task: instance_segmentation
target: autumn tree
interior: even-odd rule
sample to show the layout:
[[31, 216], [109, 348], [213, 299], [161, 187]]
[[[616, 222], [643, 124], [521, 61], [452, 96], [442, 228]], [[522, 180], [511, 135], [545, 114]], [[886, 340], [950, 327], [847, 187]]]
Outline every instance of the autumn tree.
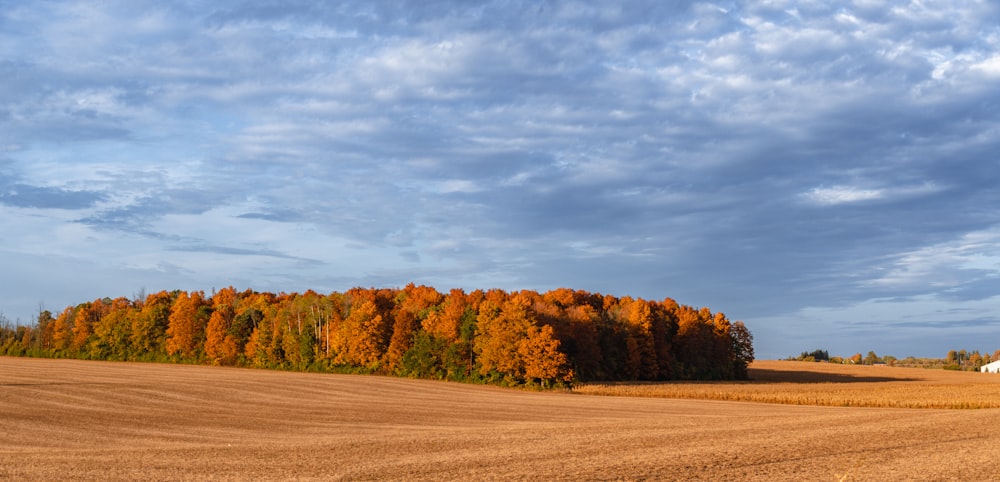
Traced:
[[[104, 298], [63, 310], [55, 319], [47, 312], [40, 313], [35, 326], [0, 329], [0, 350], [5, 353], [121, 359], [205, 361], [218, 364], [299, 369], [356, 369], [410, 376], [464, 380], [470, 378], [502, 383], [549, 385], [579, 381], [632, 379], [641, 380], [742, 378], [753, 359], [752, 335], [741, 322], [732, 323], [721, 313], [679, 305], [669, 298], [660, 302], [559, 288], [543, 294], [528, 290], [510, 293], [498, 289], [465, 293], [457, 288], [444, 295], [432, 288], [410, 284], [402, 289], [356, 289], [324, 296], [309, 290], [303, 294], [239, 292], [228, 286], [206, 300], [202, 292], [162, 292], [129, 300]], [[954, 356], [965, 360], [964, 351]]]
[[334, 336], [341, 327], [346, 312], [345, 303], [345, 296], [340, 293], [332, 293], [323, 299], [321, 304], [317, 308], [317, 316], [319, 322], [317, 326], [317, 337], [318, 343], [316, 355], [317, 359], [325, 363], [329, 364], [335, 356], [332, 343]]
[[348, 293], [352, 296], [350, 313], [344, 320], [335, 341], [336, 363], [375, 369], [388, 346], [391, 335], [392, 320], [389, 313], [380, 309], [380, 305], [384, 306], [384, 299], [380, 302], [378, 293], [372, 290], [353, 289]]
[[713, 358], [715, 351], [714, 330], [710, 320], [712, 315], [706, 309], [698, 310], [684, 305], [677, 307], [676, 317], [678, 321], [678, 329], [675, 344], [678, 363], [682, 378], [699, 379], [712, 379], [713, 365], [718, 362]]
[[343, 362], [360, 366], [374, 366], [379, 360], [387, 347], [385, 335], [387, 331], [388, 320], [378, 309], [374, 300], [365, 300], [360, 305], [353, 308], [350, 315], [344, 322], [344, 328], [347, 333], [345, 345], [340, 352]]
[[474, 345], [477, 332], [478, 307], [485, 295], [480, 289], [468, 294], [460, 289], [452, 289], [449, 293], [441, 298], [431, 300], [434, 304], [425, 310], [427, 315], [420, 321], [420, 328], [414, 333], [412, 345], [403, 357], [400, 373], [404, 375], [429, 378], [443, 378], [460, 381], [476, 377]]
[[26, 353], [33, 355], [32, 351], [36, 349], [37, 342], [40, 330], [36, 327], [26, 326], [18, 326], [15, 336], [19, 341], [16, 354], [20, 355]]
[[651, 325], [655, 354], [659, 369], [656, 379], [661, 380], [667, 380], [675, 378], [674, 369], [676, 359], [673, 342], [677, 332], [677, 324], [670, 310], [662, 303], [650, 303], [651, 311]]
[[93, 325], [99, 321], [104, 314], [104, 306], [100, 299], [95, 301], [81, 304], [76, 307], [72, 332], [72, 339], [70, 347], [71, 352], [75, 354], [84, 355], [91, 336], [93, 332]]
[[234, 365], [241, 350], [237, 341], [231, 332], [236, 315], [237, 294], [232, 286], [220, 290], [211, 297], [211, 314], [205, 330], [205, 355], [215, 364]]
[[385, 368], [391, 372], [397, 371], [406, 352], [413, 346], [414, 336], [422, 323], [443, 300], [443, 296], [433, 288], [425, 286], [416, 286], [412, 282], [397, 293], [394, 301], [392, 334], [384, 358]]
[[317, 357], [317, 345], [320, 339], [320, 324], [324, 322], [326, 313], [325, 298], [310, 290], [300, 295], [289, 295], [284, 298], [278, 311], [278, 324], [282, 326], [281, 335], [281, 342], [286, 361], [290, 366], [301, 369], [311, 366]]
[[275, 295], [268, 293], [246, 293], [242, 303], [248, 321], [252, 325], [249, 329], [244, 347], [243, 354], [251, 366], [262, 367], [270, 367], [275, 366], [283, 360], [282, 354], [274, 352], [273, 336], [276, 323], [275, 315], [276, 307]]
[[235, 316], [227, 333], [227, 337], [231, 337], [238, 352], [243, 353], [254, 329], [265, 320], [265, 316], [264, 312], [254, 306], [242, 306], [240, 312]]
[[584, 377], [592, 377], [599, 368], [601, 353], [596, 341], [595, 314], [592, 306], [587, 303], [586, 293], [560, 288], [545, 293], [539, 296], [531, 292], [536, 323], [540, 326], [546, 326], [552, 329], [554, 339], [558, 342], [560, 355], [565, 357], [569, 366], [568, 370], [575, 372], [582, 369]]
[[284, 355], [280, 343], [279, 329], [276, 317], [273, 313], [273, 309], [269, 309], [253, 329], [244, 349], [244, 354], [253, 366], [260, 367], [272, 367], [280, 365], [284, 360]]
[[597, 322], [599, 318], [597, 312], [592, 306], [585, 304], [567, 306], [563, 311], [565, 332], [557, 335], [560, 340], [562, 352], [566, 353], [573, 370], [583, 379], [596, 379], [600, 377], [601, 364], [603, 356], [598, 340]]
[[16, 332], [14, 326], [8, 318], [0, 311], [0, 354], [8, 354], [8, 350], [13, 346], [16, 335]]
[[949, 350], [946, 355], [945, 361], [949, 364], [957, 364], [958, 362], [958, 354], [956, 350]]
[[480, 375], [501, 379], [510, 384], [538, 381], [544, 385], [571, 380], [572, 376], [565, 354], [559, 350], [559, 342], [555, 339], [552, 327], [547, 325], [539, 326], [532, 308], [534, 293], [521, 292], [508, 297], [500, 292], [491, 291], [481, 306], [477, 320], [478, 333], [475, 343]]
[[982, 355], [977, 351], [979, 350], [974, 350], [969, 357], [969, 363], [973, 368], [977, 368], [983, 365], [983, 360]]
[[628, 367], [634, 379], [651, 380], [657, 379], [659, 374], [659, 366], [656, 354], [656, 348], [653, 336], [653, 314], [650, 304], [642, 300], [636, 300], [629, 298], [623, 298], [621, 309], [624, 321], [628, 327], [629, 336], [627, 340], [628, 345]]
[[521, 341], [527, 335], [527, 329], [531, 324], [530, 302], [524, 297], [515, 295], [509, 299], [501, 290], [491, 290], [480, 308], [477, 320], [478, 333], [475, 342], [475, 347], [481, 375], [505, 380], [509, 383], [515, 383], [523, 371], [522, 361], [517, 351]]
[[167, 353], [172, 356], [178, 356], [185, 359], [196, 359], [200, 357], [204, 347], [205, 329], [209, 316], [209, 306], [204, 299], [203, 292], [197, 291], [189, 293], [181, 291], [177, 296], [172, 306], [168, 320], [167, 339], [166, 345]]
[[569, 383], [573, 378], [573, 373], [569, 368], [566, 355], [560, 351], [559, 341], [554, 337], [552, 327], [547, 325], [542, 327], [534, 326], [529, 326], [524, 338], [520, 341], [517, 351], [523, 365], [524, 377], [527, 381], [540, 384], [545, 388], [554, 383]]
[[160, 359], [165, 353], [166, 332], [169, 325], [169, 318], [174, 299], [174, 294], [164, 291], [146, 296], [141, 302], [141, 308], [132, 318], [132, 324], [130, 332], [131, 344], [139, 359], [144, 359], [152, 361]]
[[131, 301], [123, 297], [104, 301], [108, 308], [105, 314], [93, 327], [93, 335], [89, 350], [92, 357], [98, 359], [129, 360], [132, 354], [131, 343], [131, 335], [132, 317]]
[[63, 352], [68, 351], [72, 343], [73, 334], [72, 331], [76, 310], [71, 307], [67, 307], [50, 323], [52, 340], [52, 349], [58, 352]]

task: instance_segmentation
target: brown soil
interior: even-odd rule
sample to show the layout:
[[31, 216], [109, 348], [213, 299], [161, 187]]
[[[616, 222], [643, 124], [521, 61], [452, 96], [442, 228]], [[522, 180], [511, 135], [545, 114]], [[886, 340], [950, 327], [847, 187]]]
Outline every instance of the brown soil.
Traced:
[[523, 479], [882, 480], [994, 479], [1000, 470], [1000, 410], [875, 409], [780, 405], [740, 402], [592, 396], [569, 393], [541, 393], [405, 379], [154, 364], [94, 362], [0, 357], [0, 480], [162, 480], [415, 479], [436, 480]]

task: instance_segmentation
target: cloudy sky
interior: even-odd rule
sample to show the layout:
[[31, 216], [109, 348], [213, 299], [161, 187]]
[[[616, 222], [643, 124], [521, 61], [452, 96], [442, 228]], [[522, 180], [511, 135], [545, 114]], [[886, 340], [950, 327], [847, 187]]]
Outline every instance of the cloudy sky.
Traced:
[[174, 289], [201, 290], [230, 286], [267, 291], [342, 291], [354, 286], [400, 287], [411, 281], [439, 288], [580, 289], [705, 306], [746, 322], [755, 335], [759, 358], [777, 358], [821, 347], [841, 356], [873, 350], [880, 354], [942, 356], [951, 349], [1000, 349], [1000, 8], [988, 0], [873, 0], [712, 2], [466, 1], [324, 2], [302, 1], [0, 1], [0, 312], [11, 321], [31, 322], [40, 306], [54, 311], [92, 299]]

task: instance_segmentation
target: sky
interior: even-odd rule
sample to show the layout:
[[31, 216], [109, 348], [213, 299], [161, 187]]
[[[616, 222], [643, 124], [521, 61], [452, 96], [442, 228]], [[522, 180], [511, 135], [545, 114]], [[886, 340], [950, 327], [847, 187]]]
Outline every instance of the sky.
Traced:
[[562, 287], [705, 307], [746, 323], [754, 335], [758, 358], [781, 358], [820, 348], [842, 357], [874, 350], [878, 355], [943, 357], [949, 349], [1000, 350], [1000, 5], [984, 0], [662, 1], [285, 1], [0, 1], [0, 312], [9, 322], [31, 323], [41, 308], [55, 312], [89, 300], [171, 290], [344, 291], [352, 287], [401, 287], [411, 282], [438, 288], [546, 290]]

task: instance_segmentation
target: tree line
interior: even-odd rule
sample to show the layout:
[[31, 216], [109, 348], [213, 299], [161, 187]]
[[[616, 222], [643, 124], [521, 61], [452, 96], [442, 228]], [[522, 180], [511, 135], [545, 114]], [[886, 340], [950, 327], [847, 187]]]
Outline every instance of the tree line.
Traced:
[[810, 352], [803, 352], [796, 357], [789, 357], [785, 360], [797, 361], [820, 362], [828, 362], [838, 364], [872, 365], [881, 364], [894, 365], [897, 359], [891, 355], [881, 356], [877, 355], [874, 351], [869, 351], [867, 355], [863, 356], [859, 352], [849, 357], [830, 356], [828, 350], [818, 349]]
[[986, 353], [981, 353], [977, 350], [968, 351], [964, 348], [959, 350], [949, 350], [946, 355], [944, 368], [954, 370], [977, 371], [983, 366], [995, 361], [1000, 360], [1000, 349], [996, 350], [992, 354]]
[[796, 357], [789, 357], [785, 359], [794, 361], [827, 362], [841, 364], [861, 364], [865, 365], [884, 364], [891, 366], [931, 368], [941, 368], [950, 370], [969, 371], [978, 371], [980, 367], [1000, 359], [1000, 348], [991, 354], [987, 352], [981, 353], [977, 350], [949, 350], [944, 358], [919, 358], [910, 356], [902, 359], [890, 355], [880, 356], [873, 351], [864, 356], [858, 353], [848, 357], [830, 356], [826, 350], [818, 349], [810, 352], [803, 352]]
[[561, 288], [541, 294], [534, 291], [476, 290], [468, 293], [458, 288], [446, 293], [412, 283], [401, 289], [353, 288], [343, 293], [272, 293], [224, 288], [207, 295], [201, 291], [166, 291], [129, 298], [104, 298], [68, 307], [56, 315], [43, 309], [32, 326], [0, 325], [0, 354], [109, 360], [193, 363], [300, 370], [374, 373], [508, 385], [563, 386], [584, 381], [707, 379], [746, 379], [748, 365], [754, 358], [751, 333], [742, 322], [730, 322], [724, 314], [678, 304], [674, 300], [652, 301]]

